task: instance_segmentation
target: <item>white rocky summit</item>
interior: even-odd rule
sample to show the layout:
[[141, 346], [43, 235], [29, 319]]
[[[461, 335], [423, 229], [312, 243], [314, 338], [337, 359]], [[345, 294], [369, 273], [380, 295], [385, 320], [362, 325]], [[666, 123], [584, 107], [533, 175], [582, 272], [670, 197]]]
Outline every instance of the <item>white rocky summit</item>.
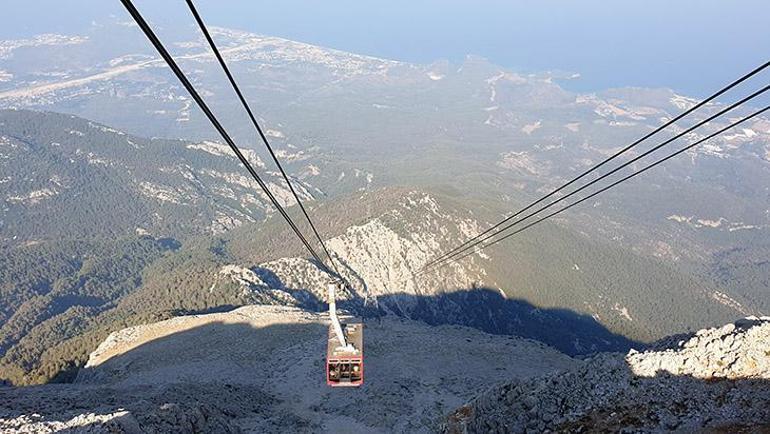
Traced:
[[748, 317], [733, 324], [728, 324], [723, 327], [700, 330], [689, 338], [672, 337], [659, 342], [652, 348], [644, 352], [631, 351], [625, 358], [634, 375], [645, 377], [653, 377], [664, 371], [674, 375], [685, 375], [702, 379], [711, 379], [726, 378], [730, 379], [755, 378], [770, 380], [770, 317]]
[[723, 327], [705, 329], [688, 336], [674, 336], [661, 340], [642, 352], [632, 350], [626, 355], [615, 353], [600, 354], [587, 360], [575, 370], [523, 381], [517, 380], [495, 388], [455, 411], [448, 419], [444, 428], [446, 432], [577, 432], [738, 432], [743, 430], [766, 429], [770, 426], [770, 327], [770, 317], [749, 317]]

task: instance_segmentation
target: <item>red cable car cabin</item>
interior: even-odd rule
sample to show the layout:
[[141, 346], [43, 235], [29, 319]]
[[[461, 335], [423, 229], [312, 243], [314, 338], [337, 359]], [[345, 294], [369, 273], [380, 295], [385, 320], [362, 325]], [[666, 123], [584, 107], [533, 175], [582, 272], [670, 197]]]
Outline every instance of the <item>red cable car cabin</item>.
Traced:
[[352, 322], [342, 325], [342, 327], [347, 346], [342, 346], [334, 329], [334, 324], [330, 325], [328, 337], [326, 370], [327, 384], [333, 387], [356, 387], [362, 385], [364, 380], [363, 337], [363, 324], [359, 322]]

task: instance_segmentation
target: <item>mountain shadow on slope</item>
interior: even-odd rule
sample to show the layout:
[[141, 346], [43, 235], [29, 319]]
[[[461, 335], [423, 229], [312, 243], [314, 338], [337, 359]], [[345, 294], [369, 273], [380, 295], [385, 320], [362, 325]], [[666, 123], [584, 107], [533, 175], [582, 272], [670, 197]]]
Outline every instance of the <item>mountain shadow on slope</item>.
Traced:
[[[640, 348], [642, 344], [611, 331], [592, 317], [566, 308], [545, 308], [537, 307], [525, 300], [505, 298], [498, 290], [485, 287], [472, 287], [428, 295], [398, 293], [382, 295], [365, 300], [359, 297], [338, 300], [339, 307], [365, 319], [375, 319], [387, 313], [433, 325], [458, 325], [470, 327], [492, 334], [517, 336], [536, 340], [551, 346], [570, 356], [576, 356], [608, 351], [626, 351], [631, 348]], [[270, 290], [278, 290], [289, 295], [296, 301], [295, 306], [316, 312], [328, 309], [326, 302], [307, 289], [287, 286], [277, 274], [267, 268], [255, 267], [251, 270], [256, 273]]]
[[[246, 432], [321, 432], [335, 429], [313, 425], [342, 420], [351, 423], [356, 432], [433, 432], [447, 413], [483, 390], [510, 378], [530, 377], [573, 367], [578, 362], [541, 343], [511, 337], [493, 336], [465, 327], [445, 326], [435, 327], [391, 315], [369, 325], [364, 336], [366, 378], [363, 388], [341, 390], [326, 386], [324, 363], [328, 335], [324, 317], [293, 308], [262, 306], [243, 308], [228, 314], [170, 320], [115, 335], [92, 358], [92, 366], [83, 370], [74, 388], [110, 388], [118, 392], [146, 385], [161, 388], [168, 384], [193, 384], [203, 390], [216, 384], [251, 385], [277, 396], [272, 416], [287, 424], [270, 427], [243, 427]], [[219, 406], [217, 392], [193, 398], [204, 408]], [[233, 420], [250, 416], [245, 411], [228, 413]], [[99, 409], [98, 414], [114, 412], [114, 408]], [[171, 396], [167, 402], [184, 405]], [[266, 410], [252, 417], [263, 418]], [[292, 415], [302, 418], [295, 425]]]
[[[13, 419], [26, 417], [26, 425], [42, 421], [65, 424], [53, 430], [64, 433], [101, 432], [130, 433], [140, 432], [171, 433], [213, 432], [218, 433], [241, 433], [241, 429], [234, 421], [235, 417], [252, 418], [260, 421], [260, 431], [279, 432], [282, 425], [302, 427], [300, 419], [280, 409], [282, 401], [247, 379], [240, 383], [231, 378], [225, 380], [207, 374], [220, 368], [215, 363], [195, 378], [168, 378], [149, 384], [116, 384], [129, 373], [141, 376], [146, 365], [170, 363], [166, 372], [171, 373], [176, 365], [183, 369], [186, 362], [208, 363], [207, 352], [218, 345], [233, 351], [239, 347], [259, 355], [260, 343], [249, 336], [264, 337], [249, 326], [241, 324], [212, 324], [159, 338], [107, 360], [99, 369], [100, 375], [87, 368], [82, 372], [90, 382], [86, 385], [52, 384], [37, 386], [0, 388], [0, 419], [10, 423]], [[264, 330], [265, 333], [306, 335], [308, 331], [303, 326], [287, 324]], [[201, 354], [198, 360], [184, 360], [191, 353], [184, 351], [185, 344], [195, 349]], [[195, 340], [207, 336], [212, 339], [203, 345], [197, 345]], [[233, 358], [232, 370], [224, 372], [237, 372], [238, 362]], [[40, 427], [27, 427], [31, 431], [49, 431]], [[12, 432], [19, 426], [3, 425]], [[175, 354], [181, 355], [177, 361], [168, 359]]]
[[484, 287], [477, 287], [430, 295], [394, 294], [377, 297], [376, 307], [363, 307], [360, 300], [340, 302], [341, 307], [366, 317], [375, 318], [386, 310], [400, 316], [434, 325], [459, 325], [474, 328], [491, 334], [519, 336], [547, 344], [570, 356], [578, 356], [607, 351], [626, 351], [631, 348], [641, 348], [641, 344], [609, 330], [590, 316], [564, 308], [541, 308], [521, 299], [510, 299], [502, 296], [499, 291]]

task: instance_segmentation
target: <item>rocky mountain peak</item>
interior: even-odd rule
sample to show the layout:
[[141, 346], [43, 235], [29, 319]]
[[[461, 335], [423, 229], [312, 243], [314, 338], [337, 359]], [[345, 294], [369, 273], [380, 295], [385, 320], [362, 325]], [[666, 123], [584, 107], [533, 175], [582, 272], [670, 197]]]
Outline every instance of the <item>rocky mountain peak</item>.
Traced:
[[643, 377], [653, 377], [662, 371], [675, 375], [685, 375], [702, 379], [713, 379], [726, 378], [730, 379], [751, 378], [770, 379], [770, 317], [761, 317], [751, 316], [718, 328], [703, 329], [688, 337], [674, 336], [660, 341], [644, 352], [630, 351], [625, 359], [634, 374]]
[[733, 433], [742, 427], [762, 426], [770, 419], [770, 409], [766, 404], [770, 398], [770, 317], [749, 317], [723, 327], [704, 329], [687, 336], [673, 336], [662, 340], [641, 352], [632, 350], [628, 354], [606, 353], [592, 357], [576, 370], [529, 380], [508, 383], [483, 394], [451, 415], [445, 428], [446, 432], [541, 432], [546, 429], [558, 432], [620, 432], [623, 427], [635, 432], [696, 431], [711, 427]]

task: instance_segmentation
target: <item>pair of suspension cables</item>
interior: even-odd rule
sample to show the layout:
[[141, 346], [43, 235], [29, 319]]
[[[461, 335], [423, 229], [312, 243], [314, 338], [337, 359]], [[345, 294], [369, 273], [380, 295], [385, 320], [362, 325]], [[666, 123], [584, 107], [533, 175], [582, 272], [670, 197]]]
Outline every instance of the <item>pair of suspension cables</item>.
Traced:
[[[559, 203], [583, 191], [677, 140], [694, 132], [710, 122], [740, 107], [770, 90], [770, 85], [765, 86], [666, 140], [641, 154], [568, 193], [564, 194], [528, 213], [526, 213], [632, 149], [686, 117], [708, 105], [721, 96], [770, 66], [768, 61], [641, 137], [552, 191], [536, 200], [480, 233], [426, 263], [418, 274], [424, 274], [477, 253], [553, 217], [667, 161], [770, 110], [770, 104], [672, 153], [667, 155], [592, 193], [543, 216], [537, 217], [542, 212], [547, 211]], [[328, 272], [340, 275], [330, 253], [258, 122], [192, 1], [186, 0], [191, 12], [245, 110], [248, 114], [252, 124], [265, 145], [331, 264], [330, 269], [313, 248], [294, 222], [257, 173], [188, 79], [130, 0], [121, 0], [124, 6], [215, 128], [258, 184], [312, 256]], [[533, 217], [537, 218], [513, 231], [508, 231]]]
[[285, 170], [281, 164], [221, 54], [196, 8], [191, 0], [185, 0], [199, 27], [247, 113], [253, 125], [261, 140], [267, 148], [270, 154], [314, 234], [329, 261], [330, 268], [318, 254], [256, 171], [211, 110], [154, 32], [151, 27], [136, 8], [131, 0], [120, 0], [134, 20], [200, 108], [252, 177], [257, 183], [311, 255], [328, 274], [338, 278], [340, 275], [332, 257]]
[[[538, 214], [548, 210], [557, 204], [583, 191], [677, 140], [696, 131], [712, 121], [740, 107], [763, 94], [770, 89], [770, 84], [765, 86], [665, 140], [656, 146], [566, 194], [564, 194], [528, 213], [532, 209], [551, 198], [618, 157], [687, 116], [712, 103], [717, 98], [758, 74], [770, 65], [768, 61], [663, 124], [567, 182], [483, 231], [428, 262], [417, 274], [422, 275], [433, 271], [472, 255], [513, 236], [598, 195], [656, 166], [760, 115], [770, 109], [770, 105], [756, 111], [666, 156], [661, 158], [626, 176], [576, 201], [538, 218]], [[512, 231], [508, 231], [534, 217], [536, 219]]]

